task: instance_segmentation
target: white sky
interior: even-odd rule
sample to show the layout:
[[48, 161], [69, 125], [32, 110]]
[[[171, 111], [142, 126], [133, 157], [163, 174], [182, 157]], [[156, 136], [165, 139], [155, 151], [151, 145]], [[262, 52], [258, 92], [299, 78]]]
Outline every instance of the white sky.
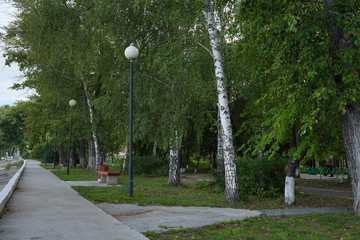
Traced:
[[[12, 64], [11, 67], [5, 66], [5, 60], [3, 56], [3, 48], [5, 44], [1, 43], [0, 52], [0, 106], [8, 104], [12, 105], [18, 100], [26, 100], [27, 92], [26, 90], [17, 91], [9, 89], [13, 84], [17, 82], [21, 82], [22, 74], [19, 70], [17, 64]], [[11, 4], [0, 1], [0, 32], [5, 32], [2, 28], [8, 24], [11, 21], [15, 19], [14, 14], [17, 10]]]

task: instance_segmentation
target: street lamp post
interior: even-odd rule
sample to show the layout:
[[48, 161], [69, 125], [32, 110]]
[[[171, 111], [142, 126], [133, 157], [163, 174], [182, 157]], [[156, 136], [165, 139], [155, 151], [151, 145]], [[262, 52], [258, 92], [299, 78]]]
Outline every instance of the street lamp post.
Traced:
[[54, 150], [53, 165], [54, 170], [56, 166], [55, 160], [56, 162], [56, 132], [55, 134], [54, 146]]
[[131, 44], [130, 46], [125, 49], [125, 56], [130, 62], [130, 111], [129, 130], [130, 132], [129, 137], [129, 183], [128, 187], [129, 191], [129, 197], [133, 197], [133, 170], [132, 149], [132, 144], [133, 138], [132, 133], [133, 121], [132, 117], [133, 107], [133, 61], [138, 57], [139, 53], [138, 49]]
[[[70, 119], [69, 136], [69, 143], [68, 150], [67, 167], [67, 175], [69, 175], [69, 171], [70, 159], [71, 143], [71, 138], [72, 122], [72, 114], [70, 114]], [[71, 108], [71, 109], [76, 105], [76, 101], [73, 99], [72, 98], [69, 102], [69, 104]]]

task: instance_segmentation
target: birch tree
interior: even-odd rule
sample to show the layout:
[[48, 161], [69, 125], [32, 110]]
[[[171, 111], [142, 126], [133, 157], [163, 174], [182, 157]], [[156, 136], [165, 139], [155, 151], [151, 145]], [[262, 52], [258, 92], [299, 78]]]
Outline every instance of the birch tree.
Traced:
[[235, 152], [233, 144], [233, 140], [231, 123], [227, 92], [226, 91], [224, 82], [225, 76], [223, 68], [223, 62], [220, 47], [221, 40], [218, 32], [213, 10], [211, 5], [211, 1], [206, 1], [203, 10], [207, 24], [210, 42], [211, 47], [213, 56], [216, 80], [217, 82], [218, 104], [221, 126], [222, 130], [223, 150], [224, 159], [225, 177], [225, 197], [226, 201], [233, 203], [237, 202], [239, 198], [237, 174], [235, 162]]

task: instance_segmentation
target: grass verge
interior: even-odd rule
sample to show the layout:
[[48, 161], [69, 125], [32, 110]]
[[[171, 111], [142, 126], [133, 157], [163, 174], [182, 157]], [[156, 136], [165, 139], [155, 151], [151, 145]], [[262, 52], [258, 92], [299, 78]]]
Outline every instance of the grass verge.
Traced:
[[356, 217], [353, 212], [332, 212], [334, 213], [316, 214], [309, 214], [298, 216], [264, 217], [259, 217], [251, 218], [240, 221], [235, 221], [227, 223], [222, 223], [208, 226], [201, 228], [191, 229], [173, 230], [158, 234], [149, 232], [144, 234], [150, 239], [165, 240], [175, 239], [214, 240], [219, 240], [226, 239], [228, 240], [249, 239], [308, 239], [312, 240], [327, 239], [359, 239], [360, 231], [360, 217]]
[[97, 179], [97, 173], [96, 173], [92, 171], [86, 171], [85, 169], [79, 168], [70, 168], [69, 171], [69, 175], [66, 174], [66, 170], [61, 170], [61, 166], [56, 166], [55, 170], [52, 164], [41, 164], [42, 167], [49, 170], [63, 181], [96, 181]]
[[[73, 187], [81, 195], [91, 201], [95, 202], [118, 203], [135, 203], [141, 205], [154, 205], [177, 206], [197, 206], [220, 207], [242, 208], [249, 209], [279, 209], [286, 208], [283, 203], [283, 194], [278, 194], [270, 198], [262, 198], [256, 195], [250, 195], [247, 201], [241, 201], [238, 203], [230, 205], [224, 201], [224, 192], [219, 192], [214, 190], [209, 182], [208, 188], [202, 186], [204, 184], [196, 184], [183, 183], [178, 187], [167, 187], [167, 178], [163, 177], [159, 178], [137, 177], [134, 178], [134, 197], [129, 199], [127, 189], [127, 176], [120, 176], [118, 181], [125, 187], [108, 187], [104, 188], [96, 187], [87, 187], [79, 186]], [[292, 208], [337, 207], [352, 207], [353, 201], [351, 200], [326, 197], [297, 192], [296, 196], [297, 202]]]
[[[185, 182], [177, 187], [167, 187], [167, 177], [150, 178], [148, 177], [134, 177], [134, 198], [128, 197], [127, 184], [128, 186], [128, 176], [118, 176], [118, 182], [124, 187], [108, 187], [104, 188], [100, 187], [79, 186], [73, 187], [81, 195], [87, 199], [94, 202], [117, 203], [130, 203], [142, 205], [186, 206], [226, 207], [256, 210], [257, 209], [283, 209], [287, 207], [283, 204], [283, 194], [277, 194], [270, 198], [259, 197], [258, 195], [250, 195], [247, 201], [241, 201], [235, 204], [229, 204], [224, 201], [224, 192], [219, 190], [211, 182], [205, 181], [197, 181]], [[290, 208], [306, 208], [329, 207], [347, 207], [351, 208], [353, 204], [352, 200], [334, 198], [297, 192], [296, 193], [296, 203]], [[71, 168], [68, 176], [65, 171], [61, 170], [59, 166], [54, 169], [50, 163], [46, 166], [42, 164], [41, 166], [48, 169], [61, 179], [65, 181], [97, 181], [97, 173], [79, 168]]]

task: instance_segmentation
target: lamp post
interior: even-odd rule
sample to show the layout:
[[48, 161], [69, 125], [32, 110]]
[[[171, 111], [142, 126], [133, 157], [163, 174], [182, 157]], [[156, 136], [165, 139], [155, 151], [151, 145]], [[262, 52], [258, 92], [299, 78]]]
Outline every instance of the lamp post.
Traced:
[[133, 197], [133, 171], [132, 150], [132, 142], [133, 138], [132, 133], [132, 126], [133, 118], [132, 120], [133, 104], [133, 61], [138, 57], [139, 53], [138, 49], [131, 44], [130, 46], [125, 49], [125, 56], [130, 62], [130, 110], [129, 131], [130, 131], [129, 138], [129, 183], [128, 187], [129, 191], [129, 197]]
[[[67, 167], [67, 175], [69, 175], [69, 169], [70, 159], [71, 143], [71, 138], [72, 122], [72, 114], [70, 114], [70, 119], [69, 136], [69, 143], [68, 150]], [[76, 101], [73, 99], [72, 98], [69, 102], [69, 106], [70, 104], [71, 109], [76, 105]]]
[[56, 162], [56, 132], [55, 134], [54, 146], [54, 150], [53, 165], [54, 170], [56, 166], [55, 160]]

